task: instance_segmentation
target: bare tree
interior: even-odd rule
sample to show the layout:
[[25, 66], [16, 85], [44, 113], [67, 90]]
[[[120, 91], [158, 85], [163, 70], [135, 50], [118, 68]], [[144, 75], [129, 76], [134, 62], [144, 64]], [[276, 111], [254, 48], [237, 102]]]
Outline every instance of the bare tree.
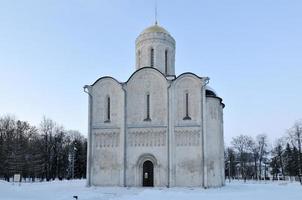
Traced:
[[259, 171], [260, 181], [262, 178], [262, 162], [264, 158], [268, 153], [268, 142], [267, 135], [265, 134], [259, 134], [259, 136], [258, 134], [256, 138], [259, 154]]
[[234, 148], [238, 153], [239, 154], [240, 166], [240, 172], [245, 181], [246, 181], [247, 175], [247, 169], [248, 155], [251, 151], [253, 144], [253, 140], [250, 136], [244, 135], [240, 135], [238, 136], [233, 138], [231, 142]]
[[271, 152], [274, 159], [275, 158], [276, 158], [275, 161], [276, 162], [278, 163], [278, 166], [280, 166], [282, 177], [283, 175], [283, 180], [285, 180], [285, 170], [283, 154], [284, 154], [285, 143], [283, 138], [279, 138], [281, 139], [278, 139], [275, 143], [273, 148]]
[[258, 169], [257, 165], [259, 158], [259, 147], [257, 143], [253, 141], [251, 143], [251, 151], [253, 156], [254, 168], [254, 176], [257, 180], [258, 178], [259, 177], [257, 171], [258, 173]]
[[58, 126], [53, 120], [44, 117], [38, 129], [25, 121], [17, 120], [12, 116], [6, 116], [0, 117], [0, 178], [3, 178], [9, 181], [10, 177], [17, 173], [21, 174], [21, 178], [32, 178], [33, 181], [37, 178], [49, 180], [57, 178], [61, 179], [68, 178], [68, 167], [70, 164], [68, 158], [71, 154], [70, 149], [77, 149], [73, 152], [74, 158], [75, 174], [75, 178], [84, 178], [86, 174], [86, 156], [87, 140], [77, 131], [67, 132], [62, 126]]
[[45, 160], [44, 164], [45, 164], [44, 170], [44, 174], [47, 181], [49, 181], [51, 178], [52, 163], [53, 149], [53, 137], [55, 129], [55, 122], [52, 120], [45, 117], [43, 117], [43, 119], [40, 124], [40, 133], [44, 138], [44, 150], [43, 152], [44, 156], [43, 156]]
[[13, 145], [12, 145], [14, 140], [16, 131], [15, 132], [16, 121], [14, 116], [10, 115], [6, 115], [0, 119], [0, 160], [1, 158], [0, 167], [0, 172], [3, 177], [8, 181], [11, 174], [10, 175], [10, 170], [8, 170], [12, 167], [10, 165], [9, 158], [12, 154]]
[[225, 171], [226, 169], [225, 174], [229, 175], [228, 176], [229, 182], [234, 178], [235, 172], [235, 164], [236, 166], [235, 157], [235, 153], [233, 148], [229, 147], [228, 146], [225, 150]]

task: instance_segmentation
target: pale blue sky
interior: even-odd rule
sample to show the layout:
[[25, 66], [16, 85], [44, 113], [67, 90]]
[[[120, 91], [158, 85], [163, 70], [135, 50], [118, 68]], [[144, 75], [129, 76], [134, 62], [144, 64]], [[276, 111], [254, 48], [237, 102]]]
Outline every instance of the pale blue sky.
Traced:
[[[70, 129], [77, 129], [87, 135], [87, 96], [82, 89], [83, 85], [92, 83], [101, 76], [110, 75], [124, 82], [135, 70], [134, 42], [139, 33], [154, 22], [154, 0], [135, 0], [131, 1], [119, 0], [102, 1], [92, 0], [78, 0], [70, 1], [56, 0], [42, 1], [0, 0], [0, 115], [8, 113], [15, 114], [17, 118], [28, 121], [33, 124], [38, 125], [44, 114]], [[226, 107], [224, 111], [225, 127], [225, 137], [227, 144], [234, 135], [245, 134], [255, 135], [261, 133], [267, 133], [272, 141], [283, 134], [296, 120], [302, 118], [302, 1], [296, 0], [227, 0], [199, 0], [168, 1], [158, 0], [158, 12], [159, 24], [166, 28], [176, 40], [177, 45], [176, 56], [176, 74], [190, 71], [202, 76], [207, 76], [211, 78], [210, 84], [224, 100]]]

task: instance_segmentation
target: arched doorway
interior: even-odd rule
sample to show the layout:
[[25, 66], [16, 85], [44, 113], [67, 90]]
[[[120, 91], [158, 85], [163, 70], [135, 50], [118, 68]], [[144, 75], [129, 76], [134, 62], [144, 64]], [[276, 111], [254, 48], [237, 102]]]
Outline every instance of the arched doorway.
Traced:
[[143, 164], [143, 172], [142, 177], [143, 175], [143, 186], [146, 187], [153, 187], [154, 185], [154, 167], [153, 163], [149, 160], [146, 160]]

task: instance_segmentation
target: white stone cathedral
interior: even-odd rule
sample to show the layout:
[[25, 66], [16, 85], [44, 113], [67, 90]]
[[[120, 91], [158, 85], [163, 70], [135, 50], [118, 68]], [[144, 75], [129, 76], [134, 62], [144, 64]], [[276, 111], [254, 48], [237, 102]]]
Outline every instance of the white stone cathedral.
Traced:
[[136, 39], [136, 69], [126, 82], [121, 82], [112, 77], [107, 76], [99, 78], [91, 85], [83, 87], [89, 98], [89, 124], [87, 170], [87, 186], [153, 186], [160, 187], [193, 186], [206, 188], [223, 186], [225, 181], [224, 168], [223, 112], [224, 105], [221, 98], [217, 96], [216, 92], [208, 86], [209, 77], [201, 77], [190, 72], [175, 76], [175, 41], [168, 31], [156, 24], [145, 29]]

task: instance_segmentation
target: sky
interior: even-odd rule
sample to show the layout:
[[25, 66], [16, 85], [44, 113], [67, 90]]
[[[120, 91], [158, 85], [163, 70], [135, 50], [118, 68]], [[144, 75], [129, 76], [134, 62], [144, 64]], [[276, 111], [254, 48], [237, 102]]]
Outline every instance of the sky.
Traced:
[[[68, 129], [78, 130], [87, 136], [88, 114], [88, 96], [83, 91], [83, 85], [91, 84], [101, 76], [110, 75], [121, 81], [126, 81], [135, 70], [135, 38], [147, 27], [154, 24], [154, 0], [75, 0], [71, 1], [63, 0], [0, 0], [0, 115], [13, 114], [17, 118], [38, 126], [44, 116], [51, 118]], [[169, 31], [176, 41], [176, 75], [189, 71], [199, 75], [210, 77], [210, 86], [215, 89], [226, 105], [224, 112], [224, 127], [225, 143], [229, 143], [233, 137], [241, 134], [254, 135], [266, 133], [271, 141], [285, 134], [286, 130], [292, 126], [295, 121], [302, 118], [302, 1], [298, 0], [219, 0], [158, 0], [158, 23]]]

